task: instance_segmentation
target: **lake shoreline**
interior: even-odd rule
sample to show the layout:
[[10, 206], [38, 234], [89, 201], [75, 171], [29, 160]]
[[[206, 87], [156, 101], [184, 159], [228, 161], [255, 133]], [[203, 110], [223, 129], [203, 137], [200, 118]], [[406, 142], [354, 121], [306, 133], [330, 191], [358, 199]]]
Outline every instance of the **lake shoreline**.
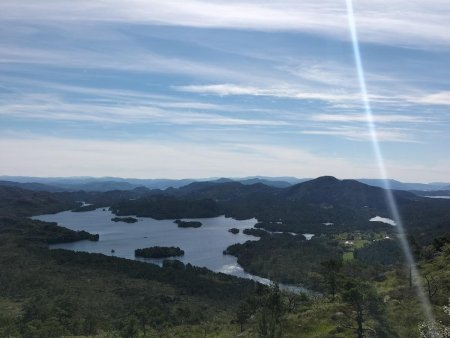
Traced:
[[[180, 260], [185, 264], [189, 263], [199, 267], [205, 267], [214, 272], [223, 273], [237, 277], [253, 280], [267, 286], [273, 282], [269, 279], [251, 274], [246, 271], [238, 264], [235, 256], [223, 255], [223, 250], [233, 244], [259, 240], [258, 237], [244, 234], [243, 230], [247, 228], [253, 228], [257, 221], [256, 219], [238, 220], [221, 216], [210, 218], [182, 219], [189, 222], [202, 222], [203, 226], [198, 228], [179, 228], [172, 219], [166, 220], [158, 220], [148, 217], [136, 217], [137, 222], [131, 224], [111, 221], [112, 212], [107, 208], [99, 208], [91, 211], [81, 212], [64, 211], [56, 214], [34, 216], [32, 219], [54, 222], [73, 230], [82, 230], [101, 235], [96, 245], [86, 241], [67, 243], [53, 244], [48, 247], [52, 249], [62, 249], [95, 253], [135, 260], [162, 266], [163, 259], [135, 257], [134, 250], [140, 247], [158, 246], [177, 246], [187, 252]], [[280, 288], [287, 291], [299, 293], [303, 292], [310, 293], [307, 289], [297, 286], [280, 284]], [[240, 234], [233, 234], [228, 231], [230, 227], [241, 229]], [[198, 246], [202, 246], [199, 251]]]

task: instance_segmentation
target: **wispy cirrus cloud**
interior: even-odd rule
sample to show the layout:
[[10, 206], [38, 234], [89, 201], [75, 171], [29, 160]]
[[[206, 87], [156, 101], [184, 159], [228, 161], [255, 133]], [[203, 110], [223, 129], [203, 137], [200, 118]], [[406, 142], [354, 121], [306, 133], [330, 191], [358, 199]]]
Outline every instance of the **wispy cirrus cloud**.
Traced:
[[[0, 116], [29, 120], [64, 121], [95, 123], [103, 124], [107, 123], [116, 124], [143, 124], [175, 126], [189, 126], [202, 129], [209, 126], [228, 127], [242, 127], [275, 128], [281, 133], [283, 128], [288, 128], [293, 131], [303, 128], [310, 122], [325, 124], [323, 129], [313, 124], [309, 126], [310, 130], [303, 130], [299, 133], [306, 135], [324, 135], [344, 138], [348, 140], [359, 141], [370, 141], [370, 135], [364, 124], [368, 121], [364, 114], [298, 114], [280, 113], [275, 116], [272, 111], [271, 119], [265, 119], [254, 116], [250, 118], [242, 118], [221, 114], [220, 110], [214, 113], [203, 111], [203, 103], [189, 102], [161, 103], [157, 101], [147, 101], [138, 105], [130, 103], [110, 104], [104, 102], [78, 103], [67, 101], [61, 97], [56, 97], [52, 95], [36, 94], [10, 98], [12, 102], [0, 102]], [[414, 135], [414, 131], [395, 127], [388, 127], [384, 126], [377, 131], [380, 142], [419, 142]], [[396, 115], [375, 115], [375, 123], [388, 125], [424, 123], [433, 124], [431, 120], [418, 116]], [[185, 110], [186, 107], [193, 108], [200, 105], [200, 110]], [[349, 123], [358, 123], [362, 126], [349, 125]]]
[[[422, 116], [406, 115], [402, 115], [390, 114], [388, 115], [374, 115], [372, 120], [376, 123], [421, 123], [426, 122], [430, 123], [433, 122], [430, 118], [426, 118]], [[329, 122], [361, 122], [368, 123], [367, 117], [362, 113], [360, 114], [321, 114], [313, 115], [311, 118], [312, 121]]]
[[[220, 84], [191, 85], [179, 86], [174, 86], [174, 89], [185, 92], [210, 95], [227, 96], [263, 96], [304, 100], [319, 100], [335, 104], [340, 104], [361, 103], [361, 95], [357, 89], [351, 91], [344, 87], [337, 87], [333, 90], [328, 87], [305, 88], [297, 88], [290, 84], [282, 85], [274, 87], [263, 87], [226, 83]], [[369, 97], [371, 101], [380, 104], [396, 106], [401, 106], [417, 104], [440, 105], [450, 105], [450, 92], [427, 93], [422, 91], [419, 94], [416, 89], [415, 92], [399, 94], [395, 92], [391, 95], [385, 94], [371, 93]]]
[[241, 95], [256, 96], [265, 96], [281, 98], [285, 98], [306, 100], [341, 101], [354, 101], [359, 99], [359, 93], [346, 93], [341, 90], [335, 90], [335, 92], [319, 91], [316, 92], [298, 89], [288, 85], [268, 88], [252, 86], [225, 83], [223, 84], [193, 85], [179, 86], [175, 86], [174, 89], [186, 92], [202, 94], [209, 94], [223, 96]]
[[450, 105], [450, 91], [440, 91], [442, 92], [433, 93], [425, 95], [409, 97], [409, 101], [420, 104], [433, 105]]
[[[245, 80], [253, 79], [251, 75], [247, 75], [236, 69], [217, 64], [197, 61], [181, 57], [160, 55], [149, 50], [136, 46], [130, 46], [129, 50], [110, 45], [104, 46], [105, 50], [95, 51], [87, 50], [83, 47], [62, 48], [54, 47], [45, 48], [37, 47], [14, 46], [3, 43], [0, 47], [0, 64], [10, 68], [16, 65], [23, 69], [24, 65], [37, 66], [49, 66], [55, 68], [70, 68], [81, 69], [85, 71], [93, 69], [100, 70], [146, 73], [180, 74], [193, 75], [210, 79], [219, 77], [224, 79]], [[118, 44], [126, 45], [125, 40]]]
[[[320, 129], [304, 130], [300, 132], [305, 135], [318, 135], [339, 137], [354, 141], [360, 141], [371, 142], [371, 135], [368, 129], [364, 127], [357, 127], [349, 125], [344, 125], [342, 126], [338, 126]], [[412, 143], [421, 143], [412, 135], [411, 131], [405, 131], [404, 129], [396, 128], [377, 128], [377, 137], [379, 142], [389, 142]]]
[[[199, 130], [213, 126], [225, 128], [236, 127], [248, 128], [253, 127], [274, 128], [281, 134], [286, 127], [292, 131], [301, 129], [303, 135], [322, 135], [342, 138], [355, 141], [371, 141], [365, 126], [366, 118], [363, 113], [318, 113], [305, 111], [300, 113], [278, 110], [264, 110], [239, 106], [216, 104], [192, 100], [187, 101], [171, 95], [154, 95], [140, 91], [84, 87], [20, 79], [14, 79], [19, 83], [26, 83], [33, 88], [31, 93], [11, 92], [0, 97], [0, 116], [24, 120], [66, 121], [105, 124], [104, 123], [138, 125], [143, 124], [174, 126], [190, 126]], [[373, 116], [376, 124], [385, 125], [377, 131], [381, 142], [419, 142], [418, 134], [419, 130], [410, 129], [406, 130], [398, 127], [407, 124], [414, 125], [421, 124], [436, 125], [441, 119], [417, 114], [394, 114], [384, 113]], [[299, 95], [293, 91], [268, 91], [253, 87], [227, 86], [212, 87], [214, 93], [220, 93], [224, 95], [280, 95], [298, 99]], [[329, 97], [315, 96], [301, 96], [303, 100], [312, 99], [321, 99], [329, 101]], [[34, 93], [36, 86], [45, 91], [39, 93]], [[77, 94], [78, 100], [74, 102], [71, 96]], [[245, 118], [240, 115], [245, 112], [249, 113]], [[51, 95], [45, 92], [51, 88]], [[199, 86], [202, 93], [205, 87]]]
[[104, 102], [119, 104], [119, 103], [137, 106], [150, 106], [164, 108], [191, 109], [196, 110], [225, 111], [229, 111], [242, 110], [242, 108], [224, 104], [218, 104], [183, 98], [167, 94], [159, 94], [141, 89], [135, 90], [120, 88], [109, 88], [74, 85], [65, 83], [23, 78], [23, 77], [5, 76], [1, 79], [9, 84], [9, 86], [0, 86], [7, 94], [3, 96], [0, 93], [0, 102], [6, 103], [8, 102], [37, 101], [47, 99], [56, 101], [68, 96], [77, 96], [83, 102], [106, 103]]
[[[74, 21], [101, 22], [121, 22], [154, 25], [186, 26], [204, 28], [221, 28], [272, 31], [304, 31], [347, 39], [348, 35], [345, 6], [343, 2], [328, 0], [318, 2], [313, 0], [301, 1], [287, 0], [274, 2], [266, 0], [257, 2], [249, 1], [232, 1], [178, 0], [173, 1], [141, 0], [109, 0], [95, 3], [85, 0], [75, 2], [71, 1], [42, 1], [38, 2], [26, 1], [19, 2], [10, 0], [2, 2], [2, 20], [56, 21], [70, 23]], [[443, 0], [430, 0], [425, 2], [417, 0], [395, 0], [388, 2], [377, 0], [362, 0], [354, 4], [361, 38], [366, 41], [389, 44], [399, 44], [415, 46], [449, 46], [450, 38], [445, 30], [449, 14], [444, 9], [449, 4]]]
[[138, 124], [143, 123], [173, 125], [188, 125], [197, 126], [206, 125], [229, 126], [253, 126], [268, 127], [289, 125], [289, 122], [274, 119], [244, 118], [234, 117], [217, 112], [219, 106], [211, 105], [216, 112], [212, 113], [208, 111], [209, 104], [204, 104], [200, 102], [186, 102], [180, 101], [166, 102], [147, 100], [139, 104], [130, 102], [103, 102], [99, 101], [89, 102], [73, 102], [57, 95], [41, 94], [26, 94], [13, 96], [7, 95], [8, 99], [0, 102], [0, 116], [11, 117], [18, 119], [39, 119], [49, 121], [72, 121], [85, 122]]

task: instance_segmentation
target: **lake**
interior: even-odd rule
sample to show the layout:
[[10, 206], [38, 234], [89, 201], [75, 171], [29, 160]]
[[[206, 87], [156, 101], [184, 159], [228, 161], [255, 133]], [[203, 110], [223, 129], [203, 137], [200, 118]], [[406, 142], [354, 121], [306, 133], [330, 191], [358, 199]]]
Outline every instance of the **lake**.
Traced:
[[[114, 222], [110, 219], [116, 216], [108, 210], [100, 208], [92, 211], [82, 212], [76, 212], [66, 211], [54, 214], [36, 216], [32, 219], [50, 222], [55, 222], [59, 225], [74, 230], [84, 230], [93, 234], [100, 234], [99, 242], [87, 241], [82, 241], [52, 245], [49, 247], [94, 253], [98, 253], [149, 262], [161, 265], [164, 259], [155, 259], [135, 258], [134, 249], [156, 246], [177, 246], [186, 252], [183, 256], [175, 258], [185, 263], [190, 263], [195, 266], [204, 267], [216, 272], [221, 272], [239, 277], [253, 279], [266, 285], [271, 282], [267, 279], [252, 275], [244, 271], [238, 263], [236, 257], [228, 255], [223, 255], [223, 251], [229, 246], [236, 243], [243, 243], [249, 240], [256, 240], [260, 238], [243, 234], [242, 229], [253, 227], [256, 223], [257, 219], [241, 220], [236, 220], [222, 216], [203, 219], [182, 219], [189, 221], [200, 221], [203, 225], [199, 228], [180, 228], [171, 220], [157, 220], [145, 217], [137, 217], [138, 222], [134, 223]], [[239, 234], [233, 234], [228, 231], [231, 227], [240, 229]]]

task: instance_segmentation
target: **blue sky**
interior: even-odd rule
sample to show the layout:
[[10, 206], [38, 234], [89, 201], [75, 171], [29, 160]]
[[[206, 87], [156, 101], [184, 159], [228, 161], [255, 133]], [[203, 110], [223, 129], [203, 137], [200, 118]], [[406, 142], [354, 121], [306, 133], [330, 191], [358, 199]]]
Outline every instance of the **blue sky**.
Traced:
[[[343, 178], [378, 177], [355, 68], [344, 1], [181, 1], [119, 0], [91, 1], [45, 0], [41, 1], [3, 0], [0, 7], [0, 174], [44, 176], [109, 176], [157, 178], [241, 176], [254, 175], [312, 177], [328, 174]], [[450, 11], [447, 1], [357, 0], [354, 5], [364, 67], [378, 136], [389, 176], [404, 181], [450, 181], [450, 113], [450, 35], [447, 30]]]

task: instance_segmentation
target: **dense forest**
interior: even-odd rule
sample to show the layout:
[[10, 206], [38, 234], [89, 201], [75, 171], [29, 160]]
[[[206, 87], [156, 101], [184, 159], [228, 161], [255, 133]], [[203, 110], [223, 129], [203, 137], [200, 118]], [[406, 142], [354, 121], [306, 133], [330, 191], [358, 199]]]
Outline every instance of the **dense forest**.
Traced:
[[166, 247], [154, 246], [156, 247], [152, 247], [140, 249], [136, 249], [135, 252], [135, 256], [139, 257], [150, 258], [163, 258], [180, 256], [184, 255], [184, 251], [178, 247]]
[[[242, 298], [254, 294], [255, 286], [253, 282], [215, 273], [188, 265], [174, 266], [168, 264], [161, 268], [156, 265], [96, 254], [47, 249], [47, 243], [61, 236], [61, 230], [53, 225], [22, 219], [0, 218], [0, 263], [1, 267], [0, 282], [0, 337], [58, 337], [70, 335], [89, 336], [107, 332], [115, 333], [122, 337], [138, 337], [138, 332], [164, 336], [166, 331], [181, 332], [192, 329], [194, 337], [205, 330], [201, 324], [220, 319], [226, 321], [231, 316], [230, 311]], [[72, 233], [73, 239], [78, 240], [78, 234]], [[65, 237], [71, 230], [62, 231]]]
[[[261, 183], [245, 185], [237, 182], [214, 183], [210, 182], [194, 183], [178, 189], [152, 190], [142, 188], [126, 191], [94, 192], [90, 191], [44, 192], [0, 184], [0, 336], [5, 337], [221, 337], [382, 337], [435, 337], [436, 332], [443, 336], [450, 322], [446, 309], [450, 292], [450, 201], [426, 198], [406, 192], [395, 192], [408, 234], [408, 240], [422, 278], [418, 281], [414, 280], [409, 266], [405, 265], [395, 227], [383, 223], [367, 221], [374, 216], [388, 217], [382, 189], [349, 180], [342, 181], [326, 177], [285, 188], [269, 187]], [[236, 256], [240, 265], [250, 272], [277, 282], [306, 287], [310, 292], [294, 293], [277, 285], [265, 286], [252, 281], [214, 272], [175, 260], [165, 260], [162, 266], [98, 254], [47, 249], [49, 244], [86, 240], [100, 240], [98, 235], [66, 229], [56, 224], [30, 220], [29, 216], [66, 210], [83, 211], [108, 207], [119, 216], [149, 216], [160, 219], [211, 217], [223, 214], [237, 218], [257, 218], [259, 222], [255, 228], [245, 229], [245, 233], [258, 236], [258, 240], [230, 246], [223, 253]], [[437, 322], [431, 324], [425, 320], [415, 290], [415, 282], [421, 282], [431, 303]], [[302, 233], [316, 234], [311, 240], [306, 240]]]
[[266, 233], [267, 235], [261, 237], [260, 241], [248, 241], [243, 244], [236, 244], [228, 247], [225, 253], [238, 257], [238, 263], [243, 266], [246, 270], [254, 274], [263, 276], [282, 283], [293, 284], [300, 284], [319, 291], [324, 290], [314, 277], [319, 271], [321, 267], [320, 263], [341, 257], [343, 253], [337, 242], [321, 238], [316, 238], [307, 242], [303, 236], [294, 236], [287, 234], [275, 234], [271, 235]]

